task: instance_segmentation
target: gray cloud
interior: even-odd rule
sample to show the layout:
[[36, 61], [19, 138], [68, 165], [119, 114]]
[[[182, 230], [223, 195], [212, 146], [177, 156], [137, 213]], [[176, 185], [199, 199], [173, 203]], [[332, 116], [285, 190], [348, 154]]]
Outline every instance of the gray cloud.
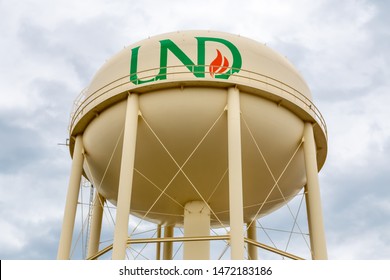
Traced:
[[41, 140], [38, 135], [31, 131], [31, 129], [18, 127], [13, 125], [6, 121], [1, 120], [0, 124], [0, 128], [2, 136], [0, 141], [0, 145], [4, 147], [2, 152], [0, 156], [0, 169], [2, 173], [7, 173], [14, 172], [22, 168], [26, 165], [31, 164], [39, 158], [42, 151]]
[[[69, 174], [70, 158], [66, 147], [57, 145], [67, 138], [67, 127], [73, 100], [104, 62], [124, 46], [155, 34], [184, 29], [208, 29], [225, 31], [243, 35], [265, 43], [289, 58], [303, 75], [311, 88], [315, 102], [327, 121], [329, 132], [329, 156], [320, 177], [329, 254], [333, 259], [390, 259], [390, 241], [388, 235], [390, 228], [389, 158], [390, 154], [390, 112], [385, 105], [389, 103], [389, 24], [388, 12], [390, 4], [385, 1], [294, 1], [294, 5], [281, 1], [247, 1], [245, 5], [236, 1], [197, 1], [195, 5], [188, 1], [174, 1], [168, 6], [162, 1], [92, 1], [42, 1], [28, 1], [16, 7], [10, 2], [0, 1], [0, 10], [7, 11], [0, 20], [3, 40], [0, 46], [0, 70], [2, 74], [0, 86], [0, 142], [2, 149], [0, 156], [0, 197], [1, 259], [55, 259]], [[283, 227], [284, 219], [275, 218], [276, 226]], [[105, 233], [109, 239], [110, 225]]]

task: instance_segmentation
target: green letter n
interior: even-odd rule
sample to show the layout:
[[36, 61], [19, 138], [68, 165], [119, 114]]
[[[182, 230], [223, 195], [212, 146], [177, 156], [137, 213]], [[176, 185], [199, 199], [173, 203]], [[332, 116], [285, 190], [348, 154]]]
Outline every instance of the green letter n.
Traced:
[[171, 40], [167, 39], [165, 40], [161, 40], [160, 42], [161, 46], [160, 57], [160, 73], [164, 73], [166, 77], [168, 58], [168, 50], [170, 50], [182, 63], [189, 71], [193, 73], [195, 77], [201, 78], [204, 77], [204, 65], [195, 65], [193, 61], [174, 43]]

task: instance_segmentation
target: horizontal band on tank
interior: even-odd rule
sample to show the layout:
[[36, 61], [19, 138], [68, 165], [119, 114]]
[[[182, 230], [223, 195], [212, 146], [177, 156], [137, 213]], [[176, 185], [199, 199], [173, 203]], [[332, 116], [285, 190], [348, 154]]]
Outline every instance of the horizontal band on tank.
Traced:
[[[274, 101], [290, 109], [294, 107], [302, 111], [311, 116], [312, 120], [306, 119], [308, 121], [317, 122], [327, 140], [327, 129], [325, 121], [321, 113], [311, 100], [304, 94], [287, 84], [268, 76], [243, 69], [231, 76], [229, 80], [210, 78], [194, 78], [191, 72], [188, 71], [188, 66], [184, 65], [166, 67], [170, 70], [173, 70], [168, 79], [156, 81], [152, 83], [142, 84], [136, 85], [130, 81], [130, 75], [120, 77], [100, 88], [94, 92], [89, 92], [88, 88], [84, 89], [75, 100], [71, 116], [69, 127], [70, 135], [76, 135], [82, 131], [93, 117], [99, 112], [117, 102], [126, 98], [128, 92], [142, 93], [159, 89], [188, 86], [194, 86], [227, 87], [235, 85], [253, 93]], [[141, 71], [137, 74], [144, 79], [156, 76], [153, 74], [158, 68], [153, 68], [143, 71]], [[285, 104], [295, 105], [291, 107]], [[85, 117], [85, 121], [80, 121]], [[211, 65], [205, 65], [206, 68]]]

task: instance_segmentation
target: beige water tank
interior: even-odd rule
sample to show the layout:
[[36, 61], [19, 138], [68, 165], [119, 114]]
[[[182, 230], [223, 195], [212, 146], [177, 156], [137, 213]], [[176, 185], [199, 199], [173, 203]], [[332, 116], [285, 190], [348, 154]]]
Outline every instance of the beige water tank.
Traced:
[[[244, 220], [248, 221], [269, 213], [282, 206], [302, 189], [306, 182], [306, 177], [303, 150], [301, 143], [305, 121], [314, 123], [314, 133], [317, 149], [318, 171], [323, 166], [327, 153], [327, 135], [325, 121], [313, 103], [310, 91], [302, 77], [286, 58], [278, 54], [265, 45], [240, 36], [210, 31], [183, 31], [155, 36], [127, 47], [105, 63], [97, 73], [87, 88], [82, 92], [73, 112], [70, 127], [71, 137], [82, 133], [85, 153], [84, 173], [102, 195], [115, 206], [117, 199], [127, 95], [131, 93], [139, 93], [139, 110], [135, 165], [130, 214], [161, 224], [183, 225], [183, 209], [187, 202], [205, 200], [212, 210], [211, 225], [217, 227], [229, 223], [227, 128], [227, 88], [236, 87], [240, 93]], [[70, 152], [74, 150], [74, 138], [70, 139]]]

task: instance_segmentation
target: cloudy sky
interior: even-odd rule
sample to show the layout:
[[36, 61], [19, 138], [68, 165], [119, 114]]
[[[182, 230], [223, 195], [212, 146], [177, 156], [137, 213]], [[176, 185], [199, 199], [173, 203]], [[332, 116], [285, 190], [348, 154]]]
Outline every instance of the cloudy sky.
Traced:
[[329, 152], [327, 161], [320, 175], [323, 208], [329, 255], [330, 259], [390, 259], [390, 111], [387, 106], [390, 101], [390, 37], [389, 0], [364, 0], [293, 0], [198, 1], [176, 0], [165, 1], [107, 0], [30, 0], [10, 1], [0, 0], [0, 182], [0, 259], [52, 259], [56, 257], [71, 161], [67, 147], [61, 145], [68, 137], [67, 128], [73, 101], [80, 91], [87, 85], [98, 68], [110, 57], [128, 45], [150, 36], [178, 30], [201, 29], [224, 31], [245, 36], [264, 43], [286, 56], [300, 71], [311, 88], [315, 103], [327, 122], [329, 134]]

